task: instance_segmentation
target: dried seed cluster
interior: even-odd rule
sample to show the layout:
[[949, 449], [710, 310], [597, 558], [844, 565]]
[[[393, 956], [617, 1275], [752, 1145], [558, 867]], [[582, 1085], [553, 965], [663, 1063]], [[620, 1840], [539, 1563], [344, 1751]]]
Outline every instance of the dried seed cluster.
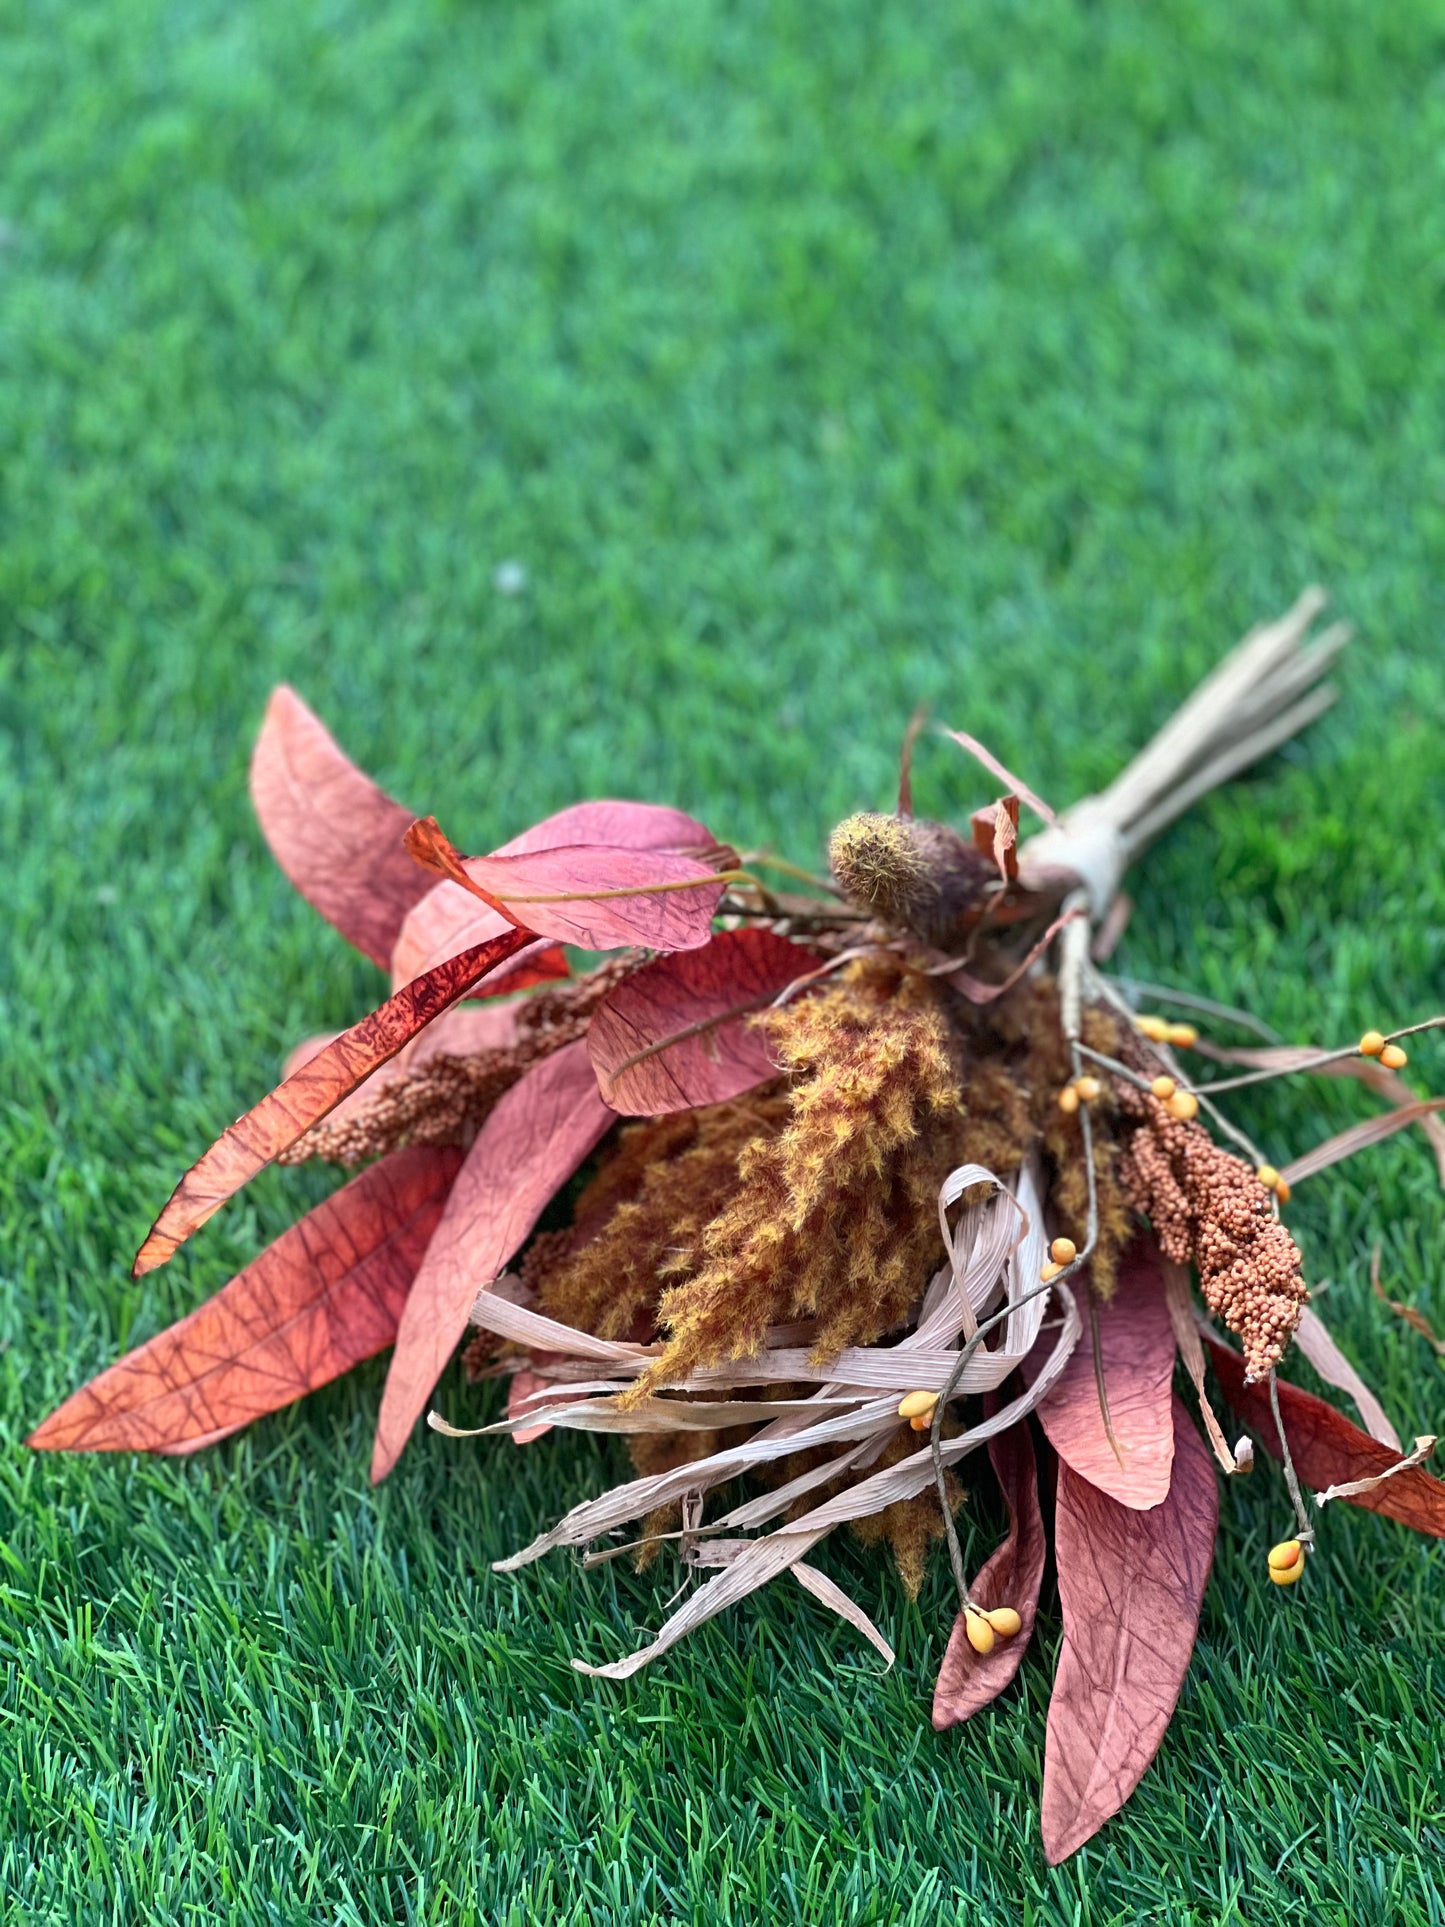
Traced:
[[1113, 1081], [1120, 1110], [1137, 1125], [1124, 1151], [1120, 1176], [1134, 1207], [1149, 1217], [1164, 1253], [1176, 1262], [1196, 1264], [1207, 1304], [1243, 1342], [1248, 1378], [1261, 1379], [1278, 1362], [1297, 1323], [1306, 1295], [1298, 1247], [1270, 1210], [1269, 1193], [1249, 1164], [1215, 1144], [1202, 1127], [1173, 1115], [1165, 1102], [1120, 1080]]

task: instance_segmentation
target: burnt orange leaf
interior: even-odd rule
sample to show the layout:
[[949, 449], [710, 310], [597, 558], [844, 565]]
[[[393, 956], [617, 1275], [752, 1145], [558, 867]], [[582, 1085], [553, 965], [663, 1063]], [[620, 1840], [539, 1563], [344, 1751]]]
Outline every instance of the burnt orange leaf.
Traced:
[[549, 1200], [595, 1147], [617, 1116], [602, 1102], [583, 1038], [544, 1058], [501, 1098], [482, 1126], [462, 1168], [403, 1313], [381, 1405], [371, 1471], [375, 1483], [393, 1468], [466, 1326], [476, 1294], [490, 1285], [527, 1237]]
[[782, 990], [815, 967], [816, 955], [768, 930], [747, 929], [721, 933], [702, 948], [662, 957], [626, 978], [602, 1003], [592, 1018], [587, 1045], [603, 1096], [612, 1108], [627, 1115], [654, 1115], [719, 1102], [738, 1095], [778, 1075], [762, 1034], [747, 1018], [770, 1005]]
[[1047, 1860], [1056, 1865], [1083, 1845], [1127, 1801], [1152, 1760], [1173, 1714], [1192, 1653], [1218, 1527], [1218, 1491], [1211, 1461], [1181, 1404], [1173, 1401], [1173, 1477], [1166, 1501], [1145, 1513], [1117, 1504], [1060, 1460], [1055, 1521], [1055, 1546], [1064, 1634], [1047, 1720], [1041, 1829]]
[[327, 1044], [225, 1132], [181, 1180], [142, 1245], [132, 1273], [139, 1278], [164, 1263], [222, 1204], [416, 1035], [485, 976], [530, 941], [532, 932], [514, 930], [455, 958], [396, 993], [369, 1016]]
[[28, 1440], [37, 1449], [194, 1451], [323, 1385], [393, 1342], [401, 1310], [462, 1159], [453, 1147], [417, 1147], [397, 1152], [371, 1166], [299, 1221], [200, 1308], [108, 1368], [51, 1414]]
[[[512, 928], [512, 921], [456, 883], [445, 881], [435, 884], [412, 909], [403, 923], [392, 953], [390, 966], [393, 988], [410, 981], [460, 952]], [[556, 943], [543, 939], [518, 956], [513, 963], [486, 984], [487, 995], [497, 997], [570, 974], [565, 953]]]
[[[1010, 1520], [1007, 1537], [986, 1562], [968, 1589], [975, 1603], [986, 1610], [1009, 1605], [1019, 1612], [1022, 1627], [1012, 1639], [1000, 1639], [989, 1655], [979, 1655], [966, 1640], [963, 1613], [957, 1616], [939, 1675], [932, 1708], [932, 1723], [938, 1731], [966, 1720], [996, 1699], [1015, 1678], [1032, 1634], [1045, 1563], [1046, 1549], [1033, 1448], [1027, 1424], [1019, 1423], [988, 1442], [989, 1455], [1008, 1507]], [[998, 1405], [994, 1395], [984, 1405]]]
[[545, 936], [593, 950], [638, 946], [670, 951], [697, 947], [709, 940], [713, 913], [726, 885], [717, 871], [693, 857], [666, 850], [635, 850], [620, 846], [584, 845], [553, 847], [520, 854], [464, 857], [433, 818], [422, 818], [407, 831], [406, 846], [416, 860], [467, 889], [507, 917]]
[[[510, 1383], [506, 1412], [509, 1419], [517, 1418], [525, 1412], [528, 1400], [534, 1395], [549, 1390], [553, 1382], [531, 1368], [524, 1367], [513, 1375]], [[511, 1433], [513, 1445], [522, 1446], [532, 1443], [554, 1429], [551, 1422], [523, 1424]]]
[[300, 893], [347, 939], [384, 968], [405, 916], [431, 886], [403, 848], [403, 839], [414, 815], [377, 788], [342, 752], [322, 723], [293, 690], [283, 684], [272, 693], [252, 758], [250, 777], [254, 806], [264, 834], [282, 870]]
[[[1114, 1297], [1097, 1305], [1098, 1330], [1110, 1424], [1119, 1452], [1110, 1441], [1100, 1400], [1089, 1326], [1057, 1382], [1038, 1407], [1038, 1416], [1053, 1447], [1074, 1472], [1125, 1506], [1142, 1511], [1158, 1506], [1169, 1492], [1175, 1433], [1171, 1412], [1171, 1384], [1176, 1344], [1166, 1298], [1160, 1256], [1151, 1238], [1136, 1237], [1122, 1258]], [[1022, 1368], [1031, 1383], [1044, 1351]]]
[[[1369, 1435], [1325, 1401], [1277, 1377], [1281, 1415], [1295, 1467], [1302, 1483], [1316, 1492], [1382, 1473], [1398, 1463], [1400, 1455]], [[1445, 1538], [1445, 1483], [1419, 1466], [1395, 1475], [1373, 1491], [1350, 1496], [1349, 1503], [1383, 1514], [1427, 1535]], [[1266, 1383], [1245, 1384], [1243, 1358], [1206, 1328], [1203, 1334], [1220, 1387], [1232, 1408], [1274, 1457], [1281, 1456]]]

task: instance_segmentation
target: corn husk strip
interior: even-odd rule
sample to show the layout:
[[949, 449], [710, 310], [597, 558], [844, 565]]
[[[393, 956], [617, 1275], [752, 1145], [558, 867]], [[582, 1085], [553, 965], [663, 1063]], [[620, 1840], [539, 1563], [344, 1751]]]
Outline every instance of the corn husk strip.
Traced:
[[1217, 1460], [1226, 1475], [1234, 1475], [1240, 1468], [1209, 1401], [1205, 1385], [1205, 1362], [1202, 1344], [1196, 1324], [1188, 1268], [1165, 1258], [1162, 1263], [1166, 1301], [1180, 1355], [1195, 1389], [1204, 1426]]
[[1280, 1169], [1280, 1175], [1289, 1185], [1294, 1186], [1369, 1147], [1384, 1141], [1399, 1131], [1433, 1113], [1445, 1108], [1445, 1096], [1417, 1101], [1352, 1127], [1332, 1137]]
[[1403, 1450], [1399, 1436], [1375, 1395], [1343, 1353], [1323, 1322], [1314, 1311], [1306, 1307], [1301, 1313], [1294, 1337], [1301, 1352], [1325, 1382], [1347, 1393], [1355, 1402], [1367, 1431], [1376, 1439], [1398, 1453]]
[[1316, 1506], [1321, 1507], [1332, 1500], [1354, 1497], [1374, 1490], [1391, 1477], [1417, 1466], [1430, 1456], [1437, 1441], [1436, 1435], [1421, 1435], [1416, 1437], [1412, 1451], [1395, 1465], [1376, 1475], [1332, 1486], [1314, 1495]]
[[[892, 1367], [888, 1396], [810, 1424], [791, 1417], [779, 1418], [749, 1441], [672, 1471], [635, 1480], [576, 1507], [553, 1528], [496, 1568], [511, 1571], [563, 1545], [580, 1546], [688, 1493], [703, 1492], [753, 1467], [813, 1446], [890, 1437], [896, 1429], [899, 1392], [917, 1388], [920, 1344], [954, 1343], [962, 1327], [965, 1305], [977, 1311], [992, 1301], [1003, 1273], [1008, 1279], [1007, 1323], [1031, 1349], [1042, 1315], [1042, 1295], [1018, 1308], [1013, 1301], [1036, 1289], [1036, 1279], [1021, 1270], [1020, 1255], [1038, 1248], [1031, 1241], [1038, 1215], [1025, 1212], [1022, 1238], [1013, 1228], [1022, 1203], [981, 1166], [965, 1166], [950, 1176], [943, 1187], [952, 1200], [974, 1185], [992, 1184], [996, 1196], [967, 1213], [951, 1243], [952, 1257], [927, 1294], [919, 1328], [895, 1348], [853, 1348], [865, 1358], [869, 1352]], [[900, 1477], [920, 1491], [932, 1476], [930, 1456], [921, 1452], [914, 1457], [915, 1471], [890, 1467], [853, 1490], [864, 1495], [857, 1516], [892, 1503]], [[960, 1457], [997, 1429], [997, 1421], [985, 1421], [986, 1429], [946, 1442], [945, 1458]], [[1072, 1311], [1060, 1341], [1062, 1352], [1047, 1383], [1057, 1375], [1078, 1337], [1077, 1311]], [[502, 1301], [477, 1307], [491, 1319], [509, 1320], [521, 1309]], [[1048, 1389], [1037, 1383], [1004, 1423], [1012, 1423]], [[1036, 1204], [1036, 1180], [1024, 1171], [1017, 1182]], [[937, 1362], [951, 1372], [957, 1352], [944, 1352]], [[835, 1378], [827, 1389], [836, 1395], [854, 1388]], [[771, 1362], [776, 1379], [785, 1377], [775, 1354]], [[549, 1331], [545, 1345], [559, 1349], [559, 1338]], [[1003, 1363], [1003, 1354], [987, 1354], [997, 1370]]]
[[[1223, 1048], [1201, 1039], [1194, 1047], [1197, 1054], [1216, 1062], [1289, 1073], [1305, 1071], [1357, 1079], [1398, 1109], [1406, 1109], [1420, 1101], [1398, 1073], [1390, 1070], [1374, 1059], [1357, 1056], [1318, 1061], [1319, 1053], [1309, 1048], [1293, 1046]], [[1442, 1184], [1445, 1188], [1445, 1122], [1431, 1113], [1416, 1120], [1433, 1148]]]
[[[895, 1651], [865, 1610], [828, 1576], [815, 1567], [799, 1560], [790, 1567], [793, 1578], [817, 1600], [852, 1626], [879, 1651], [889, 1669], [896, 1661]], [[690, 1556], [690, 1563], [709, 1566], [727, 1566], [754, 1541], [745, 1540], [707, 1542], [694, 1548]]]
[[783, 1531], [749, 1543], [748, 1549], [697, 1591], [665, 1624], [651, 1644], [620, 1661], [598, 1667], [576, 1659], [571, 1662], [576, 1671], [595, 1677], [618, 1680], [627, 1679], [701, 1625], [797, 1563], [824, 1537], [827, 1530], [811, 1532]]
[[[899, 1499], [916, 1495], [934, 1481], [934, 1454], [923, 1450], [836, 1496], [785, 1529], [747, 1544], [718, 1576], [701, 1588], [666, 1622], [650, 1645], [617, 1662], [599, 1667], [573, 1660], [575, 1669], [595, 1677], [626, 1679], [660, 1656], [691, 1631], [798, 1563], [835, 1525], [882, 1510]], [[1065, 1315], [1056, 1347], [1029, 1391], [960, 1436], [942, 1443], [941, 1455], [945, 1463], [953, 1463], [1028, 1414], [1057, 1379], [1078, 1341], [1083, 1326], [1073, 1294], [1060, 1280], [1054, 1286], [1064, 1302]], [[517, 1561], [502, 1562], [497, 1569], [510, 1569]]]
[[720, 1427], [766, 1423], [781, 1417], [816, 1418], [820, 1407], [858, 1405], [866, 1395], [861, 1392], [802, 1400], [756, 1401], [685, 1401], [656, 1397], [622, 1410], [612, 1398], [598, 1398], [528, 1409], [524, 1416], [513, 1416], [480, 1428], [457, 1428], [435, 1413], [429, 1414], [429, 1426], [445, 1437], [466, 1438], [509, 1433], [521, 1427], [543, 1424], [586, 1431], [633, 1434], [716, 1430]]

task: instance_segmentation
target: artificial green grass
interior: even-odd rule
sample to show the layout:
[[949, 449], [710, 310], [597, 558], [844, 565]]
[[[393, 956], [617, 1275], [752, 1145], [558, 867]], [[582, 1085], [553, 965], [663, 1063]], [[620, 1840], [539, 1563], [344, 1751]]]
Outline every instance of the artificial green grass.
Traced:
[[[479, 848], [574, 798], [611, 791], [680, 803], [727, 837], [814, 861], [832, 820], [890, 797], [900, 730], [917, 701], [980, 734], [1055, 801], [1102, 782], [1231, 640], [1319, 577], [1360, 627], [1337, 712], [1255, 779], [1212, 801], [1147, 860], [1121, 966], [1250, 1004], [1288, 1037], [1339, 1039], [1445, 1005], [1445, 446], [1445, 13], [1438, 4], [856, 5], [216, 0], [0, 1], [0, 680], [5, 932], [0, 1040], [0, 1893], [6, 1922], [1237, 1922], [1442, 1923], [1442, 1553], [1385, 1521], [1334, 1508], [1307, 1584], [1282, 1598], [1264, 1582], [1262, 1551], [1289, 1519], [1276, 1472], [1230, 1486], [1197, 1657], [1165, 1748], [1126, 1813], [1063, 1870], [1044, 1869], [1035, 1819], [1056, 1610], [1005, 1701], [961, 1731], [934, 1737], [926, 1713], [951, 1614], [942, 1570], [912, 1607], [886, 1561], [839, 1539], [822, 1553], [899, 1647], [894, 1673], [800, 1592], [775, 1586], [624, 1687], [579, 1678], [569, 1656], [617, 1657], [658, 1621], [675, 1577], [552, 1563], [506, 1578], [488, 1565], [618, 1468], [616, 1448], [554, 1437], [526, 1451], [420, 1437], [380, 1492], [364, 1480], [380, 1364], [192, 1462], [33, 1458], [19, 1440], [65, 1391], [214, 1289], [326, 1185], [324, 1173], [269, 1173], [168, 1269], [135, 1285], [126, 1263], [180, 1169], [270, 1082], [288, 1041], [368, 1008], [380, 980], [288, 892], [249, 820], [244, 761], [269, 685], [291, 678], [380, 780]], [[1388, 1285], [1445, 1324], [1439, 1188], [1419, 1139], [1401, 1139], [1300, 1190], [1292, 1215], [1330, 1322], [1408, 1434], [1445, 1420], [1445, 1372], [1367, 1293], [1368, 1249], [1381, 1241]], [[1240, 1100], [1238, 1113], [1284, 1157], [1370, 1108], [1359, 1091], [1325, 1083]], [[988, 787], [936, 746], [918, 768], [920, 803], [958, 816]], [[966, 1513], [977, 1563], [1001, 1527], [986, 1495]], [[438, 1398], [458, 1418], [492, 1409], [452, 1374]], [[1445, 1048], [1429, 1039], [1409, 1074], [1441, 1089]]]

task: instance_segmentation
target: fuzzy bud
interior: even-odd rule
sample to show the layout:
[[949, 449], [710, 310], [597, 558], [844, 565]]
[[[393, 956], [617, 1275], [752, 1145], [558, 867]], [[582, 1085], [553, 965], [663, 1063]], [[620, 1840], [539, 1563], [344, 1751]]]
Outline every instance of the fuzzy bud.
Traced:
[[996, 871], [987, 857], [945, 824], [878, 813], [859, 813], [840, 822], [830, 838], [829, 859], [833, 873], [849, 900], [892, 926], [911, 931], [943, 948], [965, 914], [979, 904]]

